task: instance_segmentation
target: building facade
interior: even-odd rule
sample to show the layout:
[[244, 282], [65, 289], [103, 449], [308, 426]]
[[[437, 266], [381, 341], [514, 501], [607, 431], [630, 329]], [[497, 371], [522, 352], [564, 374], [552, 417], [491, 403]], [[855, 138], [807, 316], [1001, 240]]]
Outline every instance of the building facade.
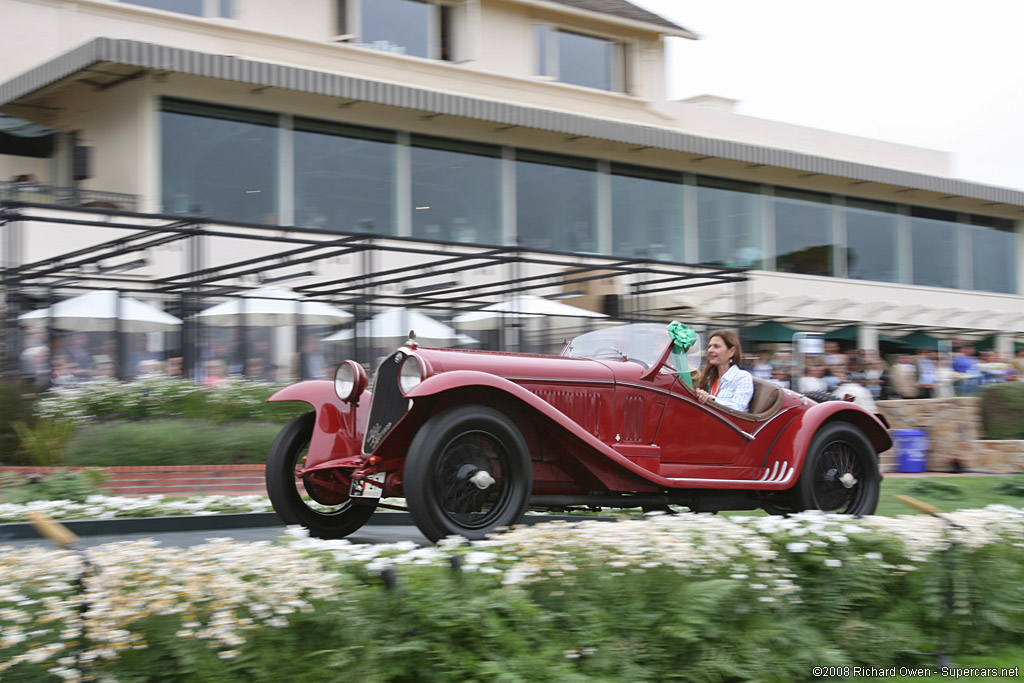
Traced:
[[[509, 247], [656, 262], [751, 268], [746, 292], [715, 288], [650, 293], [641, 308], [670, 316], [687, 312], [727, 324], [778, 320], [806, 330], [857, 326], [859, 347], [877, 348], [879, 336], [921, 330], [966, 339], [991, 338], [1005, 352], [1024, 339], [1024, 239], [1020, 236], [1024, 192], [951, 179], [947, 154], [742, 116], [728, 100], [711, 96], [666, 100], [666, 69], [665, 42], [697, 39], [692, 31], [621, 0], [306, 0], [285, 6], [269, 0], [0, 0], [8, 38], [0, 49], [0, 113], [55, 130], [52, 152], [44, 158], [0, 153], [0, 179], [32, 175], [41, 185], [125, 196], [143, 213], [386, 237], [494, 248]], [[69, 226], [14, 253], [8, 239], [5, 266], [50, 256], [78, 240]], [[227, 248], [207, 255], [215, 262], [229, 257]]]

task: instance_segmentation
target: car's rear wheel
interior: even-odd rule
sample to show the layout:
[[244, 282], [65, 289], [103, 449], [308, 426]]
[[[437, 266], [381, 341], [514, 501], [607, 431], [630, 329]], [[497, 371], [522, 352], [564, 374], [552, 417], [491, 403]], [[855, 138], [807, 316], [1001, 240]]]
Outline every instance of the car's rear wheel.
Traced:
[[415, 524], [428, 539], [435, 541], [450, 535], [461, 535], [473, 540], [480, 539], [498, 528], [516, 523], [525, 512], [532, 486], [532, 468], [526, 444], [519, 430], [509, 418], [492, 409], [479, 406], [463, 406], [450, 409], [431, 418], [420, 430], [410, 445], [404, 469], [404, 489], [409, 510]]
[[843, 514], [860, 515], [872, 515], [877, 506], [879, 496], [880, 480], [876, 454], [866, 436], [855, 426], [844, 422], [834, 422], [825, 425], [815, 434], [809, 446], [800, 477], [795, 490], [796, 509], [815, 509]]
[[272, 445], [268, 456], [266, 470], [266, 485], [273, 508], [285, 524], [298, 524], [307, 528], [312, 536], [327, 539], [343, 538], [362, 527], [369, 519], [375, 510], [375, 504], [354, 503], [348, 496], [336, 496], [331, 505], [304, 499], [297, 487], [301, 485], [305, 488], [305, 482], [297, 474], [303, 469], [305, 456], [308, 452], [315, 421], [315, 412], [311, 411], [296, 418], [283, 428]]

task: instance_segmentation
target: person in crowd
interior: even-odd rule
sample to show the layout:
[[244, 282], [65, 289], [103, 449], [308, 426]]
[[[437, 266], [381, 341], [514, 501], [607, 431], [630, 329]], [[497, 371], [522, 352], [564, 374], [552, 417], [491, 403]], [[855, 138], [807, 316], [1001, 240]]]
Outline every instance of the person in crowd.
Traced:
[[884, 362], [878, 356], [872, 356], [867, 359], [863, 373], [866, 387], [872, 395], [873, 399], [879, 400], [886, 398], [884, 394], [884, 385], [885, 369]]
[[205, 362], [205, 366], [204, 378], [202, 382], [203, 386], [214, 386], [227, 380], [227, 365], [225, 361], [220, 359], [211, 359]]
[[75, 363], [66, 354], [59, 354], [54, 357], [52, 364], [51, 386], [56, 387], [67, 387], [72, 386], [78, 382], [78, 378], [75, 373]]
[[755, 355], [750, 359], [751, 369], [750, 371], [753, 377], [759, 378], [767, 380], [772, 377], [773, 367], [767, 359], [767, 358], [760, 355]]
[[700, 403], [712, 401], [720, 405], [742, 412], [748, 411], [753, 394], [753, 379], [750, 373], [740, 368], [743, 359], [741, 346], [737, 334], [730, 330], [719, 330], [711, 333], [706, 350], [708, 363], [702, 371], [696, 392]]
[[814, 391], [824, 392], [828, 392], [828, 386], [824, 377], [825, 373], [825, 365], [816, 359], [807, 364], [805, 376], [799, 378], [797, 385], [797, 390], [802, 393]]
[[19, 369], [23, 381], [42, 389], [49, 384], [51, 372], [50, 367], [50, 351], [45, 342], [45, 334], [33, 332], [28, 335], [26, 346], [19, 356]]
[[933, 398], [935, 395], [935, 386], [937, 382], [935, 351], [927, 349], [919, 349], [918, 353], [915, 359], [917, 370], [917, 398]]
[[320, 342], [314, 337], [310, 336], [305, 338], [301, 347], [299, 357], [299, 370], [298, 374], [301, 379], [328, 379], [328, 365], [325, 357], [322, 351]]
[[959, 349], [959, 353], [954, 356], [952, 363], [952, 369], [954, 373], [955, 390], [957, 395], [964, 396], [972, 396], [977, 393], [981, 378], [980, 364], [973, 346], [969, 344], [963, 344]]
[[96, 373], [95, 362], [88, 348], [88, 337], [86, 333], [82, 332], [75, 332], [70, 337], [66, 351], [67, 358], [73, 366], [73, 372], [75, 377], [79, 379], [91, 379]]
[[768, 381], [769, 381], [785, 389], [789, 389], [791, 384], [789, 376], [783, 368], [779, 367], [774, 367], [771, 376]]
[[917, 381], [917, 369], [909, 355], [900, 355], [890, 369], [889, 380], [890, 393], [903, 398], [915, 398], [918, 392]]
[[839, 343], [835, 341], [827, 341], [824, 343], [825, 349], [825, 355], [823, 360], [827, 366], [832, 366], [844, 364], [846, 361], [846, 357], [841, 351]]

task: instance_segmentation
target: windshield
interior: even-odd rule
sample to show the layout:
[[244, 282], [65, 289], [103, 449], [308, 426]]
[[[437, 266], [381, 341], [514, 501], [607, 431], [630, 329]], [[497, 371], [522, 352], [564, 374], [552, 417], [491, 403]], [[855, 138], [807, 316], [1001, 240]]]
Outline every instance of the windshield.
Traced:
[[[638, 362], [648, 367], [658, 361], [670, 341], [666, 323], [639, 323], [606, 328], [586, 333], [573, 339], [562, 352], [563, 356], [580, 358], [629, 360]], [[667, 364], [672, 365], [671, 354]]]

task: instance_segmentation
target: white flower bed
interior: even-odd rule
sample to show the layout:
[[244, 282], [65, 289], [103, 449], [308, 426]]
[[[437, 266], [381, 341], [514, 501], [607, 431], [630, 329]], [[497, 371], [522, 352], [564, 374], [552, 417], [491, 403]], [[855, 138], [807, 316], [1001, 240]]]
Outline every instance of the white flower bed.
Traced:
[[183, 498], [170, 498], [158, 495], [141, 497], [132, 497], [96, 495], [88, 497], [83, 503], [68, 500], [35, 501], [22, 504], [0, 504], [0, 523], [27, 521], [29, 511], [42, 512], [54, 519], [73, 520], [192, 515], [207, 515], [233, 513], [272, 512], [272, 507], [267, 497], [256, 495], [228, 495], [198, 496]]
[[[316, 604], [355, 600], [368, 575], [390, 568], [405, 573], [423, 565], [448, 566], [458, 554], [462, 571], [493, 575], [495, 583], [513, 591], [535, 582], [571, 583], [582, 568], [603, 568], [611, 576], [659, 569], [697, 578], [725, 578], [746, 583], [766, 608], [801, 601], [796, 564], [819, 556], [821, 571], [841, 571], [850, 563], [870, 563], [894, 574], [905, 573], [947, 547], [951, 535], [942, 520], [923, 516], [853, 518], [812, 512], [787, 517], [723, 517], [700, 514], [663, 515], [613, 522], [555, 522], [519, 528], [476, 543], [453, 537], [427, 548], [409, 542], [386, 545], [359, 545], [343, 540], [311, 540], [302, 528], [289, 528], [289, 540], [281, 545], [216, 540], [187, 550], [163, 548], [148, 540], [106, 545], [82, 551], [0, 548], [0, 653], [8, 655], [0, 673], [20, 662], [36, 663], [66, 680], [81, 680], [81, 667], [114, 659], [127, 648], [147, 648], [147, 636], [136, 627], [139, 620], [154, 615], [180, 615], [175, 638], [200, 640], [226, 659], [235, 658], [252, 629], [288, 627], [290, 614], [316, 609]], [[947, 515], [966, 529], [952, 533], [967, 551], [998, 542], [1024, 548], [1024, 509], [992, 506]], [[75, 583], [82, 574], [84, 557], [98, 570], [86, 578], [88, 610], [83, 616]], [[885, 545], [886, 553], [864, 551], [873, 544]], [[90, 647], [79, 653], [83, 639]]]

